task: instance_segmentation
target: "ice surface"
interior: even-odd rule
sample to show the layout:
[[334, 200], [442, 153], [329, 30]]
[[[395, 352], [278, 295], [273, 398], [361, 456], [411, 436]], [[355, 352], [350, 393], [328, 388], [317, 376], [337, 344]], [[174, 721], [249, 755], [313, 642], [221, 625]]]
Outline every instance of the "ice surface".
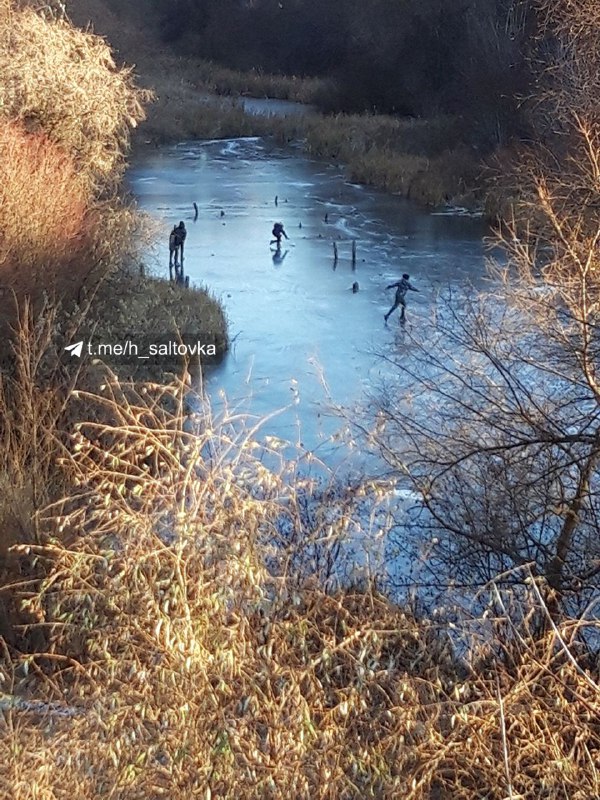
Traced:
[[[338, 168], [307, 159], [288, 149], [280, 149], [261, 138], [180, 143], [145, 156], [129, 172], [129, 182], [142, 208], [162, 222], [165, 230], [156, 267], [158, 273], [168, 277], [168, 232], [182, 218], [187, 226], [185, 269], [193, 284], [206, 286], [225, 303], [233, 345], [225, 361], [208, 376], [208, 389], [218, 407], [220, 390], [224, 389], [229, 400], [260, 416], [295, 402], [288, 411], [272, 419], [263, 431], [320, 450], [342, 423], [327, 412], [330, 402], [352, 408], [366, 387], [376, 384], [389, 368], [373, 354], [395, 337], [398, 326], [397, 311], [385, 328], [382, 318], [393, 302], [393, 291], [384, 288], [407, 271], [421, 292], [408, 294], [407, 325], [416, 325], [428, 315], [435, 298], [434, 287], [461, 287], [470, 282], [480, 285], [484, 270], [483, 224], [471, 217], [427, 214], [400, 198], [348, 183]], [[274, 221], [282, 220], [289, 237], [279, 255], [269, 245]], [[356, 266], [351, 265], [352, 239], [357, 239]], [[198, 204], [199, 218], [194, 222], [193, 202]], [[338, 247], [338, 262], [334, 265], [333, 242]], [[352, 294], [353, 281], [359, 282], [359, 292]], [[290, 390], [293, 380], [297, 395]]]

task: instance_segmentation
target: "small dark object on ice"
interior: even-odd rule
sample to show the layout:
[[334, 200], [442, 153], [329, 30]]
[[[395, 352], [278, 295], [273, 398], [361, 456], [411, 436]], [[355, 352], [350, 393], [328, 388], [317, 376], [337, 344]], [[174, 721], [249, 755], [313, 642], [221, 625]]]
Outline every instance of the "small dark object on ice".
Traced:
[[358, 282], [354, 282], [352, 286], [352, 291], [355, 295], [359, 290], [359, 284]]
[[197, 221], [199, 213], [198, 207], [196, 202], [193, 202], [194, 214], [194, 222]]

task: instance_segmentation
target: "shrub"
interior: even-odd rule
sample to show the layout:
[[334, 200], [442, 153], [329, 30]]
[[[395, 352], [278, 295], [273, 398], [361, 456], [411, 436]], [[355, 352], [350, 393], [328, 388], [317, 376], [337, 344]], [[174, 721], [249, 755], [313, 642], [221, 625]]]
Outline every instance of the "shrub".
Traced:
[[27, 133], [21, 124], [0, 120], [0, 266], [3, 270], [5, 284], [7, 280], [6, 268], [45, 264], [68, 256], [79, 247], [88, 199], [85, 184], [79, 173], [73, 159], [43, 133]]
[[18, 8], [15, 3], [5, 1], [0, 7], [0, 85], [0, 116], [9, 120], [20, 121], [28, 132], [42, 133], [73, 158], [81, 178], [87, 180], [93, 193], [115, 186], [124, 169], [124, 154], [129, 141], [129, 130], [145, 117], [141, 103], [145, 95], [133, 86], [131, 71], [116, 68], [109, 46], [101, 38], [76, 29], [65, 20], [45, 18], [30, 8]]
[[[0, 792], [25, 799], [112, 797], [119, 800], [166, 797], [273, 798], [386, 798], [470, 800], [481, 789], [489, 799], [542, 796], [551, 800], [588, 800], [600, 791], [596, 764], [600, 750], [598, 667], [584, 641], [597, 639], [598, 624], [589, 618], [549, 624], [538, 581], [532, 579], [518, 606], [492, 584], [485, 615], [460, 626], [462, 658], [457, 657], [444, 621], [419, 619], [368, 588], [328, 594], [316, 585], [300, 585], [287, 574], [269, 575], [264, 561], [282, 513], [296, 526], [297, 490], [264, 464], [265, 452], [240, 430], [236, 414], [220, 423], [206, 414], [185, 417], [182, 385], [126, 387], [110, 376], [101, 394], [79, 392], [82, 420], [72, 427], [64, 460], [72, 480], [65, 496], [40, 517], [41, 542], [12, 549], [21, 574], [17, 586], [0, 588], [18, 602], [27, 630], [38, 631], [37, 645], [29, 635], [24, 652], [0, 651], [0, 705], [9, 723], [0, 741]], [[320, 534], [329, 539], [329, 519]]]

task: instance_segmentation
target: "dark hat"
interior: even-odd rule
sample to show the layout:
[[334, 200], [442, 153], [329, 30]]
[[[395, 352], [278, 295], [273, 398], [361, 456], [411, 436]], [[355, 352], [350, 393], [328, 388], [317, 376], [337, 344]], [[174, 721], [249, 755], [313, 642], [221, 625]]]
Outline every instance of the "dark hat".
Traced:
[[409, 277], [410, 277], [408, 273], [404, 273], [402, 277], [405, 279], [409, 279]]

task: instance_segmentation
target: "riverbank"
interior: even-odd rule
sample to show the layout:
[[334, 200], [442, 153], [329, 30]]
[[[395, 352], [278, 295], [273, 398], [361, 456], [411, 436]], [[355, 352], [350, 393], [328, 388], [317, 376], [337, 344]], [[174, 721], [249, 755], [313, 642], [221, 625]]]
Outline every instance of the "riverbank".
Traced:
[[[68, 440], [72, 477], [60, 501], [42, 516], [39, 540], [13, 548], [10, 559], [18, 579], [0, 598], [0, 613], [6, 602], [18, 624], [6, 632], [0, 654], [0, 794], [22, 800], [168, 798], [237, 797], [243, 800], [322, 800], [384, 798], [471, 800], [483, 787], [489, 800], [516, 797], [555, 800], [586, 800], [599, 795], [600, 781], [595, 766], [600, 740], [597, 660], [576, 634], [594, 625], [588, 617], [555, 626], [533, 577], [518, 599], [492, 582], [478, 593], [485, 611], [457, 624], [450, 609], [439, 608], [430, 616], [393, 605], [367, 581], [356, 578], [352, 589], [327, 591], [321, 585], [328, 550], [351, 520], [352, 508], [342, 500], [340, 521], [333, 520], [331, 503], [315, 509], [312, 532], [302, 491], [265, 466], [265, 450], [253, 448], [237, 418], [218, 422], [204, 413], [193, 433], [183, 415], [163, 409], [180, 406], [181, 386], [153, 387], [133, 397], [115, 382], [101, 395], [86, 395], [86, 411]], [[283, 521], [291, 533], [284, 553], [277, 535]]]
[[[298, 117], [264, 117], [247, 113], [231, 100], [241, 96], [266, 97], [312, 104], [325, 103], [329, 91], [326, 81], [252, 72], [243, 73], [190, 57], [177, 57], [165, 46], [134, 26], [125, 16], [108, 13], [101, 0], [77, 0], [72, 11], [75, 21], [83, 25], [91, 20], [98, 31], [107, 35], [124, 60], [134, 64], [140, 84], [154, 93], [154, 102], [147, 108], [147, 119], [135, 133], [134, 142], [137, 148], [193, 139], [233, 138], [243, 136], [272, 136], [280, 143], [299, 142], [308, 155], [345, 165], [349, 179], [405, 196], [424, 206], [436, 207], [448, 204], [483, 209], [491, 220], [502, 203], [487, 178], [486, 164], [489, 159], [467, 143], [471, 138], [460, 119], [444, 116], [428, 119], [415, 119], [363, 114], [323, 114], [317, 111]], [[215, 96], [212, 101], [205, 100], [208, 93]]]
[[405, 120], [379, 115], [325, 115], [313, 110], [301, 115], [280, 116], [251, 114], [244, 111], [243, 105], [224, 98], [207, 99], [201, 87], [178, 85], [174, 89], [155, 85], [156, 101], [148, 110], [148, 118], [135, 137], [136, 146], [149, 146], [194, 139], [233, 138], [247, 136], [271, 136], [280, 144], [298, 143], [308, 155], [343, 165], [349, 180], [382, 189], [408, 198], [424, 206], [457, 205], [473, 209], [488, 207], [488, 186], [483, 176], [483, 166], [475, 151], [461, 143], [460, 126], [458, 120], [442, 117], [431, 120]]
[[[108, 364], [109, 370], [64, 348], [86, 342], [93, 336], [105, 345], [118, 344], [127, 337], [177, 336], [183, 323], [189, 332], [201, 332], [221, 352], [227, 347], [226, 321], [221, 306], [207, 292], [186, 292], [165, 282], [140, 275], [141, 255], [156, 237], [154, 228], [123, 195], [123, 176], [127, 163], [131, 130], [143, 120], [147, 94], [133, 82], [130, 71], [116, 67], [109, 47], [102, 39], [68, 25], [57, 12], [37, 13], [30, 7], [7, 2], [0, 5], [0, 109], [0, 331], [4, 344], [0, 360], [0, 476], [4, 491], [0, 512], [0, 563], [3, 567], [10, 544], [36, 541], [40, 511], [61, 496], [64, 486], [65, 440], [72, 428], [74, 388], [92, 391], [106, 385], [112, 371], [122, 378], [168, 379], [165, 370], [159, 375], [141, 363]], [[183, 369], [183, 360], [170, 368], [177, 373]]]

